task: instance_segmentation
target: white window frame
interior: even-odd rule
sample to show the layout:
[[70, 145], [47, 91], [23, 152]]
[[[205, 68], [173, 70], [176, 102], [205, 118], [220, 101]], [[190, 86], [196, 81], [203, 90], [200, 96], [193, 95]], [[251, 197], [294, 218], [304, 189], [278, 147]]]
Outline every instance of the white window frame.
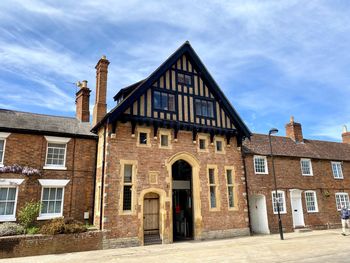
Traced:
[[[339, 199], [340, 202], [338, 202], [337, 196], [344, 196], [344, 200], [345, 202], [347, 201], [347, 203], [345, 204], [349, 209], [349, 197], [348, 193], [344, 192], [339, 192], [335, 193], [336, 206], [338, 212], [339, 211], [341, 210], [341, 205], [344, 204], [343, 200], [341, 200]], [[347, 200], [345, 200], [346, 198]]]
[[4, 141], [2, 156], [0, 156], [0, 167], [3, 167], [4, 165], [4, 160], [6, 145], [6, 141], [7, 137], [11, 134], [10, 133], [0, 132], [0, 140], [3, 141]]
[[[259, 155], [255, 155], [253, 158], [254, 170], [255, 174], [268, 174], [268, 168], [267, 157], [265, 156]], [[258, 158], [264, 159], [265, 172], [257, 172], [256, 170], [256, 166], [255, 159], [259, 159]]]
[[[305, 196], [305, 200], [306, 208], [308, 213], [315, 213], [319, 212], [318, 207], [317, 196], [316, 191], [311, 190], [307, 190], [307, 192], [306, 190], [304, 194]], [[310, 210], [308, 205], [307, 196], [308, 192], [309, 193], [313, 194], [315, 210]]]
[[0, 188], [16, 188], [16, 193], [15, 200], [14, 211], [12, 215], [0, 215], [0, 222], [3, 222], [16, 221], [16, 213], [18, 198], [19, 187], [18, 186], [25, 180], [23, 179], [0, 179]]
[[[43, 168], [43, 169], [62, 170], [67, 170], [66, 163], [67, 149], [67, 145], [71, 138], [61, 137], [44, 136], [47, 141], [46, 152], [45, 164]], [[49, 143], [60, 144], [65, 144], [65, 150], [64, 161], [63, 165], [57, 165], [47, 164], [48, 153], [48, 149]]]
[[[331, 165], [333, 176], [336, 179], [344, 179], [342, 168], [342, 162], [339, 162], [333, 161], [332, 160]], [[333, 165], [336, 165], [337, 177], [336, 174], [334, 172]], [[341, 167], [340, 168], [340, 169], [337, 168]]]
[[[281, 190], [277, 190], [278, 195], [280, 193], [281, 193], [283, 197], [283, 203], [282, 201], [283, 206], [283, 210], [281, 210], [280, 209], [280, 214], [286, 214], [287, 212], [286, 203], [285, 192]], [[278, 211], [275, 211], [274, 198], [274, 194], [277, 192], [273, 191], [271, 192], [272, 200], [272, 209], [274, 214], [278, 214]], [[279, 208], [281, 209], [281, 207]]]
[[[311, 159], [303, 158], [299, 160], [301, 161], [300, 162], [301, 172], [303, 176], [313, 176], [313, 172]], [[310, 166], [309, 170], [310, 168], [310, 173], [308, 174], [304, 174], [302, 163], [303, 162], [305, 162], [306, 160], [309, 164]]]
[[41, 211], [41, 207], [40, 210], [39, 217], [37, 217], [37, 220], [46, 220], [61, 217], [63, 217], [64, 199], [65, 188], [67, 184], [68, 184], [70, 180], [60, 179], [40, 179], [38, 180], [42, 187], [41, 194], [41, 201], [42, 203], [43, 199], [44, 188], [62, 188], [62, 195], [61, 208], [61, 212], [59, 213], [48, 213], [42, 214]]

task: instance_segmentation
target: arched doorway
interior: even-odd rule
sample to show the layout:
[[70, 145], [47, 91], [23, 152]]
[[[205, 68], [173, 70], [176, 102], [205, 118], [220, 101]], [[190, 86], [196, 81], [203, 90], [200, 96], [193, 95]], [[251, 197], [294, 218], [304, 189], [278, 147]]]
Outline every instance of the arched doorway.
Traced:
[[179, 241], [184, 240], [193, 239], [193, 234], [194, 230], [193, 225], [193, 207], [192, 184], [192, 167], [189, 163], [184, 160], [180, 159], [172, 165], [172, 191], [173, 225], [173, 241]]
[[266, 205], [266, 200], [265, 196], [261, 194], [256, 194], [258, 195], [252, 195], [249, 199], [249, 206], [250, 210], [251, 224], [252, 232], [258, 234], [268, 234], [270, 233], [268, 225], [268, 221]]
[[143, 215], [143, 225], [144, 243], [145, 245], [154, 244], [161, 244], [160, 233], [160, 219], [159, 214], [160, 208], [159, 195], [155, 193], [148, 193], [144, 196]]

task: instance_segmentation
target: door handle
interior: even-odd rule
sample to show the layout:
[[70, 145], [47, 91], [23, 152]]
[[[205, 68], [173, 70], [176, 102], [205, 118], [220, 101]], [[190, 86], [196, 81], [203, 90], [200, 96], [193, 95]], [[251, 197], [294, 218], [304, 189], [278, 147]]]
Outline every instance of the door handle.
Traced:
[[299, 210], [295, 209], [294, 212], [297, 212]]

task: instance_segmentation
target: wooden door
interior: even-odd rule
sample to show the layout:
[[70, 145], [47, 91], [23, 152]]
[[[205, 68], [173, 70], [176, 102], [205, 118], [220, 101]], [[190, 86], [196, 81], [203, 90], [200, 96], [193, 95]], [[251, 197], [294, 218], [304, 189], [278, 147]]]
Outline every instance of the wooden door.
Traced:
[[159, 232], [159, 197], [157, 194], [151, 193], [152, 194], [147, 194], [144, 199], [144, 220], [143, 224], [144, 228], [144, 233], [145, 235], [150, 234], [158, 234]]

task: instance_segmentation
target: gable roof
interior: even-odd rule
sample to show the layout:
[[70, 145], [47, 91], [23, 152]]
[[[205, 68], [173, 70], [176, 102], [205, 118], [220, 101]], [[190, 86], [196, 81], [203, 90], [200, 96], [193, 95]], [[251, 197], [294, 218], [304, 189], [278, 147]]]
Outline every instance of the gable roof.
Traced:
[[[274, 155], [279, 156], [295, 157], [304, 158], [324, 159], [331, 160], [350, 161], [350, 144], [334, 142], [316, 140], [312, 140], [304, 139], [303, 143], [298, 143], [294, 142], [291, 138], [287, 137], [277, 136], [271, 136], [271, 140], [273, 152]], [[243, 143], [243, 151], [247, 154], [270, 155], [270, 149], [268, 135], [260, 134], [252, 134], [250, 141], [245, 140]]]
[[[201, 73], [201, 77], [207, 82], [210, 87], [213, 87], [212, 91], [219, 100], [219, 102], [227, 111], [234, 125], [241, 134], [242, 137], [250, 137], [251, 133], [250, 131], [219, 87], [187, 40], [182, 46], [181, 46], [164, 62], [149, 76], [145, 79], [128, 87], [133, 89], [129, 95], [120, 103], [104, 116], [105, 117], [93, 127], [92, 131], [96, 132], [99, 127], [108, 120], [112, 122], [116, 121], [121, 114], [138, 98], [161, 76], [181, 57], [185, 54], [187, 54], [193, 65], [196, 66]], [[119, 92], [115, 97], [118, 97]]]
[[57, 136], [64, 135], [76, 137], [91, 137], [95, 139], [96, 135], [90, 132], [91, 127], [90, 123], [86, 122], [80, 122], [78, 119], [70, 117], [65, 117], [48, 115], [31, 113], [27, 112], [16, 111], [5, 109], [0, 109], [0, 131], [26, 133], [36, 134], [55, 135]]

